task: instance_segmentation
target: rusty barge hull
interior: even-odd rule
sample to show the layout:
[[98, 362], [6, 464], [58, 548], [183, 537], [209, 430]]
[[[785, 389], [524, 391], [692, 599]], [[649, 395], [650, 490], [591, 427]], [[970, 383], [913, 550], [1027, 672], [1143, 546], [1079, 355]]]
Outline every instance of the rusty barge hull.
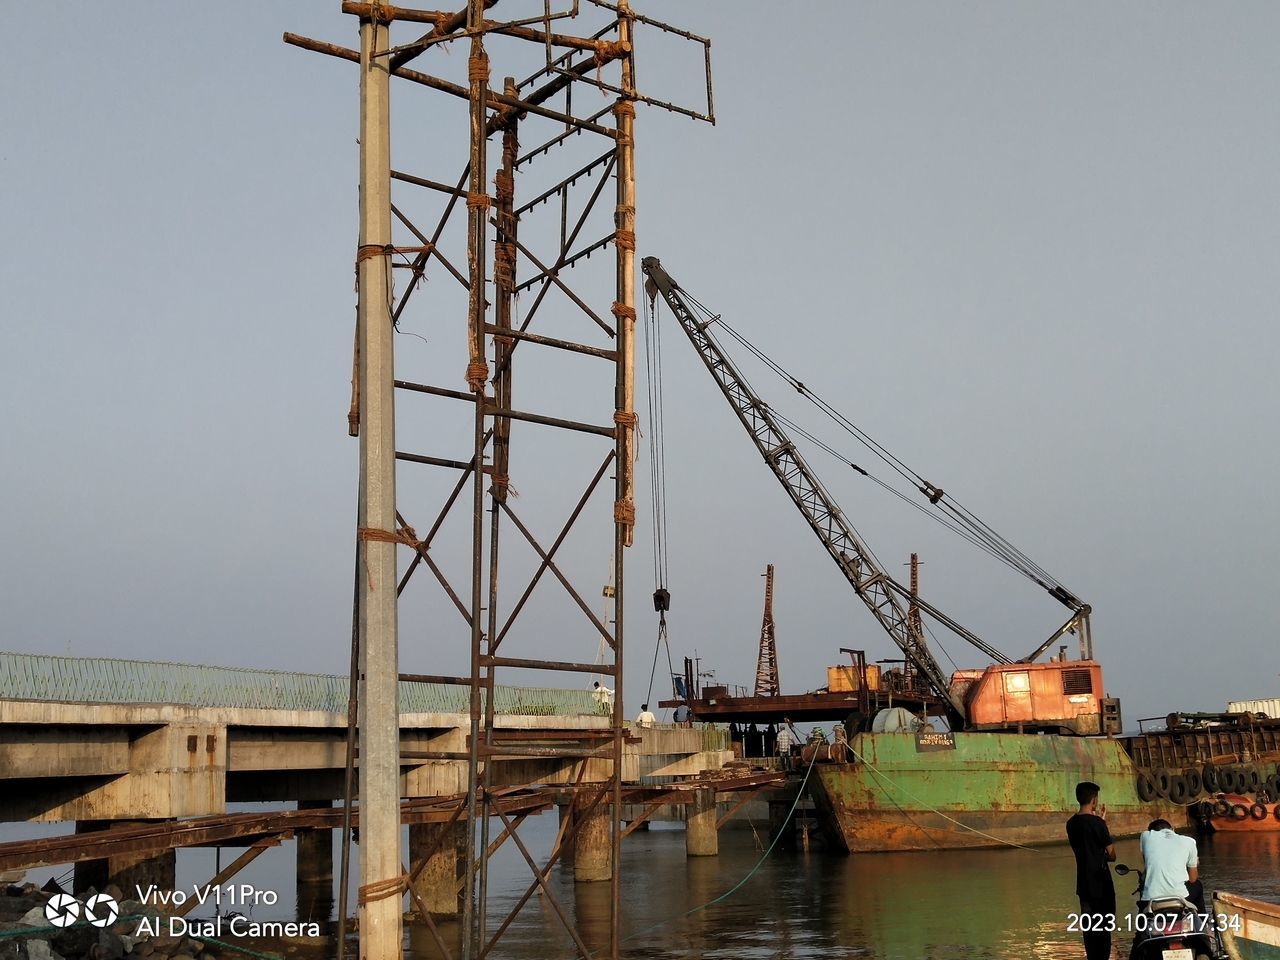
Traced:
[[1114, 837], [1138, 835], [1155, 816], [1164, 816], [1177, 826], [1186, 823], [1185, 809], [1162, 801], [1143, 802], [1136, 794], [1134, 764], [1119, 744], [1112, 739], [1001, 733], [956, 733], [954, 750], [919, 752], [913, 733], [857, 734], [851, 740], [849, 763], [816, 763], [810, 778], [810, 790], [826, 835], [836, 848], [852, 853], [1043, 845], [1066, 843], [1064, 823], [1077, 810], [1073, 789], [1082, 779], [1099, 783]]

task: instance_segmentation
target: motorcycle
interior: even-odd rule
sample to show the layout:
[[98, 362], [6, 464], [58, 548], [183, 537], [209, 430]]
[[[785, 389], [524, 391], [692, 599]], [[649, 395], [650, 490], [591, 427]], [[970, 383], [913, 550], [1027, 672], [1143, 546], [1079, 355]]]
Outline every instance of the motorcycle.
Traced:
[[1193, 903], [1181, 897], [1161, 898], [1150, 901], [1141, 900], [1145, 876], [1143, 871], [1130, 868], [1123, 864], [1117, 864], [1114, 871], [1119, 877], [1135, 872], [1139, 881], [1134, 893], [1139, 899], [1139, 910], [1129, 921], [1135, 936], [1129, 960], [1224, 960], [1228, 957], [1211, 914], [1202, 913]]

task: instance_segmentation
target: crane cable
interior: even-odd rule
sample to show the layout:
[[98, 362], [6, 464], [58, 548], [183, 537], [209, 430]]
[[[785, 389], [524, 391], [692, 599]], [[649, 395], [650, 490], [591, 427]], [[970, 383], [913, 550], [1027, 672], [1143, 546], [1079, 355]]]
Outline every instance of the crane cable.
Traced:
[[647, 392], [646, 396], [650, 446], [649, 464], [651, 489], [651, 518], [654, 552], [654, 608], [660, 617], [645, 704], [651, 703], [659, 649], [666, 646], [670, 677], [675, 675], [668, 637], [666, 614], [670, 606], [670, 594], [668, 590], [666, 477], [665, 466], [665, 431], [662, 376], [661, 328], [656, 323], [654, 303], [650, 300], [644, 316], [643, 328], [645, 345]]
[[801, 435], [893, 494], [917, 507], [945, 527], [1057, 597], [1073, 596], [1060, 581], [975, 514], [906, 464], [756, 346], [752, 342], [682, 288], [682, 296], [705, 315], [704, 332], [711, 337], [710, 325], [718, 326], [842, 429], [857, 440], [925, 497], [941, 513], [934, 513], [841, 454], [813, 434], [769, 408], [771, 414]]

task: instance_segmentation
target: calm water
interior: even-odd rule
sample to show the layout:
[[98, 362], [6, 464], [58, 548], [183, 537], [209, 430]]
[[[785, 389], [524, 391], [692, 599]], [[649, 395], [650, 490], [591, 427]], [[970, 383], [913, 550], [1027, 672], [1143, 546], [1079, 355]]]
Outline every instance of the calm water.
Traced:
[[[764, 826], [759, 835], [741, 827], [722, 830], [718, 858], [686, 859], [682, 828], [636, 832], [624, 842], [624, 957], [637, 958], [871, 958], [878, 960], [1065, 960], [1083, 957], [1078, 935], [1066, 932], [1067, 914], [1075, 909], [1073, 860], [1069, 848], [844, 856], [777, 849], [743, 887], [724, 901], [685, 917], [688, 910], [722, 895], [749, 874], [761, 856]], [[1280, 833], [1261, 837], [1219, 836], [1200, 839], [1202, 875], [1208, 887], [1280, 902]], [[572, 958], [578, 955], [546, 896], [534, 895], [492, 956], [509, 958]], [[557, 868], [548, 880], [553, 893], [594, 950], [606, 940], [608, 884], [574, 884], [571, 868]], [[251, 911], [255, 919], [294, 919], [293, 852], [289, 843], [259, 859], [236, 879], [280, 892], [278, 905]], [[532, 874], [510, 842], [496, 855], [491, 880], [491, 930], [529, 884]], [[213, 873], [213, 853], [194, 849], [179, 853], [179, 886], [205, 882]], [[554, 816], [533, 817], [520, 834], [536, 857], [544, 857], [555, 835]], [[412, 960], [430, 960], [440, 955], [424, 929], [410, 929], [406, 935]], [[1132, 906], [1132, 878], [1116, 878], [1121, 911]], [[1120, 861], [1140, 864], [1136, 839], [1119, 843]], [[28, 879], [40, 882], [59, 870], [32, 871]], [[446, 939], [456, 940], [456, 925], [445, 924]], [[223, 865], [236, 854], [226, 851]]]
[[[747, 875], [761, 855], [751, 830], [722, 830], [719, 858], [686, 859], [682, 830], [655, 829], [630, 836], [624, 844], [624, 955], [631, 958], [871, 958], [878, 960], [1075, 959], [1083, 956], [1079, 935], [1066, 932], [1067, 914], [1079, 908], [1073, 896], [1074, 861], [1069, 848], [843, 856], [777, 850], [739, 891], [721, 903], [683, 917], [690, 908], [717, 898]], [[1220, 888], [1265, 899], [1280, 900], [1280, 833], [1263, 838], [1219, 837], [1201, 840], [1202, 874], [1209, 890]], [[504, 940], [500, 956], [570, 958], [578, 955], [545, 898], [535, 897]], [[594, 948], [605, 941], [608, 885], [574, 884], [569, 869], [553, 873], [550, 887]], [[497, 910], [511, 905], [527, 885], [528, 867], [507, 857], [498, 868], [507, 881], [498, 886]], [[410, 944], [416, 960], [440, 955], [422, 931], [410, 931]], [[1116, 878], [1120, 910], [1131, 908], [1132, 878]], [[1121, 862], [1140, 863], [1136, 839], [1117, 845]], [[551, 842], [546, 823], [539, 827]]]

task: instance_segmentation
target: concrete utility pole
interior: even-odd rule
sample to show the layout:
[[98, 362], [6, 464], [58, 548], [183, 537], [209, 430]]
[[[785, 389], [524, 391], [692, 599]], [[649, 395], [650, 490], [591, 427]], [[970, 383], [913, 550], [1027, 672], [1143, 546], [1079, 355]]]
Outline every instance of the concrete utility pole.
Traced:
[[390, 214], [389, 72], [385, 54], [375, 60], [371, 53], [389, 49], [388, 24], [364, 17], [360, 22], [361, 115], [360, 120], [360, 244], [358, 255], [358, 299], [359, 379], [361, 394], [359, 520], [360, 759], [359, 776], [360, 847], [360, 957], [364, 960], [397, 960], [401, 957], [402, 919], [399, 784], [399, 740], [394, 386], [390, 288]]

